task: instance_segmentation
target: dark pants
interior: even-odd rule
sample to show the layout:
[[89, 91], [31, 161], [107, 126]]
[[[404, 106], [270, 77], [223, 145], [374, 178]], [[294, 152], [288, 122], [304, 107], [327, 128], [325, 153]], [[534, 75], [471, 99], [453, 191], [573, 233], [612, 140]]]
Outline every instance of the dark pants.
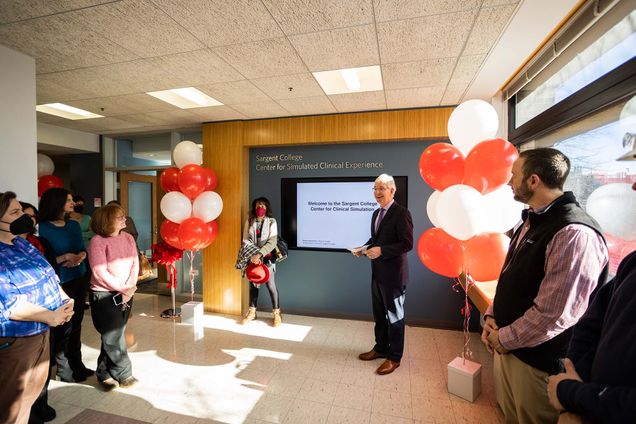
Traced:
[[7, 338], [0, 337], [0, 345], [7, 346], [0, 349], [0, 423], [9, 423], [26, 424], [29, 418], [32, 405], [40, 393], [45, 383], [49, 366], [49, 331], [45, 333], [27, 337]]
[[405, 291], [398, 288], [389, 287], [378, 284], [374, 279], [372, 282], [372, 305], [375, 324], [374, 330], [376, 343], [373, 349], [377, 352], [382, 354], [386, 354], [388, 359], [396, 362], [400, 362], [403, 354], [404, 344], [404, 309]]
[[53, 353], [53, 338], [50, 337], [49, 347], [50, 349], [48, 373], [45, 383], [38, 397], [32, 406], [31, 410], [31, 414], [29, 418], [29, 424], [36, 424], [43, 423], [44, 421], [43, 417], [47, 414], [50, 407], [48, 404], [48, 388], [52, 373], [52, 365], [56, 362]]
[[[111, 377], [120, 382], [132, 375], [132, 365], [128, 355], [124, 333], [133, 303], [133, 298], [128, 301], [129, 308], [122, 312], [122, 305], [115, 305], [113, 298], [116, 292], [91, 291], [89, 297], [91, 313], [95, 328], [101, 335], [101, 349], [96, 370], [97, 380], [103, 381]], [[117, 296], [118, 301], [121, 301], [121, 297]]]
[[60, 286], [70, 298], [74, 300], [74, 313], [69, 323], [53, 328], [53, 353], [57, 367], [57, 376], [63, 381], [82, 381], [85, 379], [86, 367], [82, 361], [81, 346], [81, 325], [83, 320], [86, 291], [89, 283], [89, 275], [84, 276], [64, 283]]
[[260, 285], [266, 285], [268, 289], [270, 296], [272, 304], [273, 309], [279, 309], [279, 295], [276, 287], [275, 282], [274, 272], [270, 270], [270, 279], [267, 283], [259, 284], [249, 283], [250, 287], [249, 292], [249, 306], [256, 308], [257, 306]]

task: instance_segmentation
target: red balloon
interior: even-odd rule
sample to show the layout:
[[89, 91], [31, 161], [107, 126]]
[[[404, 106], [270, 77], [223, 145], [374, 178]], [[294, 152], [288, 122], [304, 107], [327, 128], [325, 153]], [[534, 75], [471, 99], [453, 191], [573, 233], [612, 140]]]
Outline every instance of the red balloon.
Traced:
[[459, 276], [463, 270], [464, 254], [462, 242], [449, 235], [440, 228], [430, 228], [423, 233], [418, 241], [418, 256], [424, 265], [434, 272], [452, 278]]
[[461, 184], [464, 177], [464, 157], [457, 147], [447, 143], [435, 143], [424, 150], [419, 160], [419, 167], [420, 173], [425, 182], [435, 189], [441, 191], [453, 185]]
[[161, 225], [160, 232], [162, 239], [168, 244], [174, 247], [179, 249], [183, 249], [183, 248], [179, 239], [179, 229], [180, 225], [169, 220], [165, 220]]
[[178, 175], [178, 184], [181, 192], [191, 199], [194, 199], [205, 190], [208, 179], [208, 173], [201, 166], [194, 164], [188, 164], [181, 168]]
[[200, 219], [195, 217], [191, 217], [183, 221], [180, 225], [178, 233], [179, 235], [179, 239], [183, 249], [195, 251], [199, 250], [205, 247], [205, 243], [209, 238], [209, 230], [207, 224]]
[[38, 196], [41, 197], [48, 189], [53, 188], [63, 188], [64, 184], [62, 179], [54, 175], [47, 175], [45, 176], [41, 176], [38, 180]]
[[481, 233], [464, 242], [465, 252], [466, 270], [476, 281], [490, 281], [498, 279], [509, 247], [510, 238], [500, 233]]
[[514, 162], [519, 156], [515, 147], [507, 141], [500, 138], [480, 142], [471, 150], [466, 158], [465, 165], [465, 169], [464, 184], [471, 186], [483, 194], [486, 194], [495, 190], [501, 186], [509, 182], [512, 176], [511, 170]]
[[213, 191], [217, 188], [218, 180], [217, 176], [213, 170], [209, 168], [203, 168], [206, 174], [206, 185], [204, 191]]
[[180, 190], [178, 182], [179, 169], [175, 167], [171, 167], [166, 169], [161, 173], [160, 178], [160, 184], [164, 191], [169, 192], [176, 191]]
[[606, 241], [609, 254], [609, 270], [611, 274], [615, 274], [619, 265], [623, 258], [636, 249], [636, 240], [631, 241], [627, 241], [619, 237], [614, 236], [608, 233], [603, 233]]

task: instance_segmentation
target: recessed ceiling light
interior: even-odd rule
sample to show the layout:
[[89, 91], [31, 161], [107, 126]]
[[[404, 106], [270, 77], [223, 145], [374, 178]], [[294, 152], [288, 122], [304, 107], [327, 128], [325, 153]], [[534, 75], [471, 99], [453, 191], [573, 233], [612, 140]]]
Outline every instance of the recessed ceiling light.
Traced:
[[178, 107], [184, 109], [224, 105], [222, 103], [200, 91], [192, 87], [185, 88], [181, 88], [161, 91], [149, 92], [145, 93]]
[[356, 68], [351, 68], [329, 71], [313, 72], [314, 77], [323, 89], [327, 95], [374, 91], [382, 90], [383, 88], [380, 66], [376, 65], [372, 66]]
[[77, 108], [61, 103], [52, 103], [50, 104], [37, 105], [36, 108], [37, 111], [57, 116], [68, 119], [75, 120], [98, 118], [104, 117], [101, 115], [95, 114], [91, 112], [81, 109]]

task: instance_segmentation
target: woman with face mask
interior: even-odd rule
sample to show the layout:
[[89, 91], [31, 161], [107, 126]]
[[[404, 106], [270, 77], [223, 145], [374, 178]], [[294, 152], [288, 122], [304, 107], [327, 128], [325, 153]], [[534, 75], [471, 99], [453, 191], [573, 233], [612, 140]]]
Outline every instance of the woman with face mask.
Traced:
[[95, 373], [87, 368], [82, 361], [81, 348], [81, 325], [84, 314], [84, 305], [89, 277], [85, 261], [87, 255], [83, 240], [80, 226], [76, 221], [67, 219], [69, 213], [73, 211], [74, 204], [70, 192], [63, 188], [52, 188], [45, 191], [40, 200], [40, 214], [39, 235], [51, 244], [56, 259], [56, 263], [62, 289], [74, 300], [74, 316], [70, 323], [63, 327], [56, 328], [53, 333], [54, 343], [54, 350], [57, 366], [57, 376], [61, 381], [70, 382], [82, 382]]
[[[272, 212], [270, 203], [268, 199], [264, 197], [260, 197], [253, 200], [248, 219], [245, 224], [243, 234], [243, 240], [248, 240], [259, 248], [259, 252], [253, 255], [249, 260], [254, 264], [264, 263], [269, 268], [270, 278], [266, 284], [269, 292], [272, 304], [274, 319], [273, 326], [278, 327], [282, 322], [279, 303], [279, 295], [275, 283], [275, 249], [277, 245], [278, 237], [278, 230], [276, 221], [272, 216]], [[255, 284], [249, 281], [249, 309], [246, 315], [242, 319], [241, 323], [245, 324], [255, 319], [256, 317], [257, 304], [260, 284]]]
[[43, 388], [47, 378], [49, 363], [49, 327], [57, 326], [69, 321], [73, 314], [73, 301], [60, 289], [58, 277], [50, 265], [32, 244], [17, 235], [33, 233], [34, 224], [30, 217], [24, 214], [14, 192], [0, 193], [0, 411], [0, 423], [28, 423], [31, 407]]
[[73, 195], [73, 201], [74, 203], [73, 212], [70, 211], [69, 218], [78, 222], [80, 226], [82, 232], [82, 236], [85, 246], [88, 246], [89, 241], [94, 235], [90, 228], [91, 216], [85, 213], [85, 200], [81, 195], [77, 195]]
[[[22, 238], [26, 240], [34, 246], [44, 257], [51, 266], [55, 266], [55, 256], [50, 245], [47, 240], [39, 237], [35, 235], [36, 229], [39, 219], [39, 215], [37, 209], [31, 204], [24, 202], [20, 202], [24, 215], [29, 217], [33, 224], [30, 231], [19, 235]], [[40, 394], [31, 409], [31, 415], [29, 421], [30, 424], [41, 422], [49, 422], [56, 418], [56, 411], [48, 403], [48, 387], [51, 374], [51, 366], [48, 367], [49, 373], [44, 386]], [[50, 363], [54, 363], [55, 358], [49, 356]], [[53, 350], [50, 342], [51, 353]]]

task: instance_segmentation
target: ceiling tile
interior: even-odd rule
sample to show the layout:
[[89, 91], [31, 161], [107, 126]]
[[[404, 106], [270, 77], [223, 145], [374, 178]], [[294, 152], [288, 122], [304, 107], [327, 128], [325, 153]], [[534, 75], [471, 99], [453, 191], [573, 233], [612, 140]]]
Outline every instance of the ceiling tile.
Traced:
[[382, 65], [382, 72], [385, 89], [394, 89], [431, 86], [442, 86], [447, 83], [453, 70], [456, 58], [444, 58], [413, 62], [388, 64]]
[[290, 113], [294, 115], [313, 115], [333, 113], [338, 112], [326, 96], [318, 96], [320, 97], [299, 98], [280, 100], [278, 103]]
[[69, 120], [64, 126], [64, 127], [78, 130], [98, 133], [107, 130], [124, 130], [136, 127], [137, 125], [121, 118], [109, 117], [102, 118], [98, 118], [81, 120]]
[[431, 15], [435, 15], [479, 8], [479, 2], [475, 0], [377, 0], [373, 0], [376, 19], [377, 22], [406, 19]]
[[51, 82], [70, 91], [71, 95], [64, 100], [73, 100], [89, 98], [113, 96], [135, 92], [135, 90], [124, 82], [118, 81], [111, 77], [108, 73], [103, 71], [103, 67], [88, 68], [38, 75], [36, 80], [42, 84], [47, 84]]
[[366, 110], [382, 110], [386, 109], [386, 105], [384, 91], [372, 91], [374, 92], [369, 92], [346, 94], [341, 94], [329, 96], [329, 99], [339, 112], [350, 112]]
[[379, 58], [376, 35], [374, 25], [365, 25], [356, 27], [290, 36], [289, 39], [302, 59], [311, 71], [319, 71], [366, 66], [379, 63]]
[[262, 0], [282, 29], [287, 35], [314, 32], [324, 30], [373, 23], [371, 0], [350, 0], [346, 1], [338, 0]]
[[278, 38], [218, 48], [213, 50], [248, 79], [252, 79], [262, 77], [296, 74], [306, 72], [306, 68], [292, 46], [286, 38]]
[[464, 83], [470, 83], [474, 78], [486, 57], [485, 53], [484, 55], [463, 56], [459, 58], [455, 69], [451, 78], [451, 84]]
[[86, 28], [83, 24], [72, 18], [70, 14], [61, 14], [12, 24], [0, 26], [0, 42], [36, 58], [37, 73], [60, 71], [82, 67], [94, 66], [130, 60], [138, 58], [138, 56], [107, 39]]
[[217, 121], [236, 120], [245, 119], [246, 117], [242, 114], [231, 108], [227, 106], [216, 106], [212, 107], [208, 107], [189, 109], [189, 111], [200, 118], [201, 118], [202, 122]]
[[163, 90], [177, 88], [188, 87], [188, 82], [177, 74], [170, 73], [157, 64], [155, 60], [151, 59], [140, 60], [109, 65], [97, 68], [96, 71], [103, 74], [119, 84], [127, 85], [133, 89], [123, 93], [134, 93]]
[[436, 87], [427, 87], [393, 90], [387, 90], [386, 93], [387, 105], [388, 109], [394, 109], [420, 107], [438, 106], [444, 93], [445, 86], [440, 86]]
[[147, 0], [126, 0], [68, 13], [75, 16], [82, 22], [90, 22], [91, 28], [96, 32], [142, 57], [151, 57], [200, 49], [206, 47], [184, 28], [178, 24], [169, 16]]
[[145, 94], [136, 94], [120, 96], [107, 97], [70, 101], [66, 104], [105, 116], [111, 116], [126, 115], [159, 111], [165, 111], [176, 110], [176, 107], [144, 93]]
[[248, 118], [253, 119], [287, 116], [290, 114], [277, 103], [273, 101], [263, 101], [261, 102], [246, 103], [233, 105], [232, 108], [243, 114]]
[[226, 105], [230, 105], [242, 103], [248, 103], [254, 101], [261, 101], [270, 100], [270, 98], [252, 84], [250, 81], [244, 80], [240, 81], [235, 81], [195, 87]]
[[324, 95], [323, 91], [311, 73], [292, 75], [259, 79], [250, 81], [271, 98], [275, 100], [304, 97], [311, 97]]
[[2, 0], [0, 3], [0, 23], [12, 22], [39, 17], [72, 10], [110, 2], [113, 0], [68, 0], [62, 1], [40, 0]]
[[204, 84], [239, 80], [243, 79], [242, 75], [235, 70], [217, 55], [208, 49], [200, 50], [148, 59], [148, 62], [171, 74], [180, 76], [178, 77], [187, 82], [189, 86]]
[[403, 62], [448, 57], [459, 56], [477, 11], [469, 11], [397, 21], [378, 23], [378, 35], [381, 59], [382, 63]]
[[500, 7], [482, 8], [475, 24], [471, 32], [462, 55], [467, 55], [484, 54], [488, 53], [510, 20], [516, 8], [516, 5], [509, 5]]
[[460, 103], [467, 88], [468, 88], [468, 84], [467, 83], [463, 84], [449, 84], [444, 95], [440, 104], [442, 106], [456, 105]]
[[73, 99], [86, 98], [88, 95], [82, 95], [72, 88], [65, 87], [58, 84], [49, 78], [49, 80], [43, 76], [36, 76], [36, 104], [42, 104], [58, 102], [62, 102]]
[[517, 0], [484, 0], [484, 2], [481, 7], [510, 4], [517, 4], [521, 1]]
[[246, 0], [182, 0], [178, 1], [170, 0], [153, 0], [159, 7], [209, 47], [216, 47], [278, 37], [284, 35], [266, 8], [260, 1]]
[[125, 118], [129, 120], [140, 123], [147, 123], [150, 125], [164, 125], [168, 124], [173, 125], [185, 125], [200, 124], [202, 120], [200, 117], [192, 113], [188, 110], [182, 110], [178, 110], [157, 112], [148, 113], [141, 115], [130, 115]]

